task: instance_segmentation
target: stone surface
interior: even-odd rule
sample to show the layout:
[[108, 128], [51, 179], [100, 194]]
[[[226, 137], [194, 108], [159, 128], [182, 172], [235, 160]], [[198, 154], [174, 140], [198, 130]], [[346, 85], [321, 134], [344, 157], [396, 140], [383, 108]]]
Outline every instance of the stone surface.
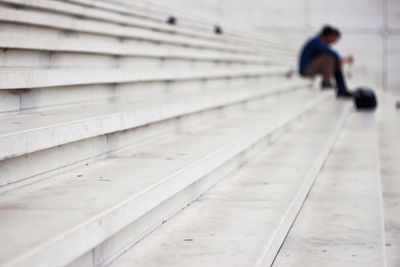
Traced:
[[10, 244], [0, 251], [0, 262], [12, 266], [26, 266], [27, 262], [32, 266], [62, 266], [96, 246], [161, 203], [165, 201], [214, 170], [229, 160], [238, 156], [243, 152], [270, 135], [325, 99], [328, 95], [322, 94], [319, 100], [311, 99], [306, 101], [299, 107], [293, 104], [299, 96], [283, 99], [271, 109], [279, 114], [271, 114], [266, 110], [249, 111], [247, 116], [222, 122], [213, 128], [194, 133], [181, 134], [174, 138], [151, 143], [140, 148], [134, 148], [121, 154], [115, 154], [110, 158], [90, 165], [17, 190], [2, 194], [0, 198], [0, 229], [1, 241]]
[[377, 145], [377, 128], [374, 114], [358, 112], [352, 114], [347, 124], [327, 160], [311, 192], [284, 243], [273, 265], [275, 267], [310, 266], [374, 266], [378, 267], [385, 266], [383, 219], [380, 181]]
[[[335, 101], [319, 102], [331, 95], [319, 96], [316, 92], [292, 89], [303, 88], [310, 83], [284, 77], [296, 64], [296, 55], [307, 34], [314, 34], [326, 21], [342, 27], [345, 37], [338, 49], [344, 54], [353, 53], [357, 60], [352, 71], [358, 82], [351, 81], [350, 86], [379, 84], [383, 81], [397, 91], [399, 16], [399, 6], [396, 0], [360, 0], [350, 1], [285, 0], [273, 2], [208, 0], [189, 4], [236, 21], [221, 21], [214, 18], [188, 15], [185, 10], [169, 9], [169, 0], [163, 6], [145, 1], [115, 0], [109, 1], [87, 0], [0, 0], [0, 249], [0, 266], [57, 267], [71, 263], [71, 267], [105, 266], [178, 210], [198, 197], [228, 173], [236, 169], [283, 133], [290, 133], [276, 146], [271, 146], [256, 160], [232, 175], [137, 246], [140, 256], [134, 249], [115, 263], [128, 266], [140, 263], [175, 265], [224, 265], [233, 266], [270, 265], [322, 164], [336, 130], [334, 125], [344, 103]], [[275, 262], [293, 266], [324, 266], [336, 265], [381, 266], [385, 243], [388, 267], [399, 266], [399, 152], [399, 116], [389, 109], [381, 113], [379, 138], [375, 134], [374, 116], [362, 113], [354, 115], [326, 164], [315, 189], [283, 249], [296, 251]], [[237, 25], [242, 19], [268, 33], [256, 33]], [[178, 14], [178, 26], [165, 25], [165, 17]], [[218, 20], [225, 33], [217, 36], [211, 31]], [[373, 173], [372, 167], [381, 172], [383, 193]], [[380, 150], [372, 152], [370, 145], [378, 141]], [[154, 255], [149, 247], [163, 249]], [[383, 210], [379, 205], [381, 192], [383, 196]], [[391, 100], [382, 105], [392, 109]], [[210, 114], [218, 119], [210, 121]], [[290, 123], [298, 121], [296, 128]], [[114, 151], [128, 145], [125, 150]]]
[[72, 108], [67, 108], [42, 112], [26, 113], [0, 118], [0, 143], [2, 147], [0, 154], [0, 159], [14, 157], [82, 139], [128, 129], [172, 118], [190, 113], [222, 106], [252, 98], [270, 94], [270, 91], [262, 88], [251, 90], [244, 88], [240, 90], [232, 90], [230, 94], [222, 93], [206, 94], [201, 97], [203, 101], [199, 101], [200, 97], [196, 94], [188, 96], [158, 96], [146, 101], [140, 100], [117, 103], [109, 103], [97, 105], [90, 104]]
[[[327, 156], [322, 152], [325, 145], [330, 145], [329, 136], [335, 137], [335, 129], [340, 121], [341, 110], [335, 111], [335, 105], [319, 108], [294, 126], [290, 133], [285, 136], [236, 172], [228, 176], [222, 181], [183, 211], [161, 226], [117, 260], [110, 266], [224, 266], [267, 266], [272, 262], [282, 241], [290, 227], [304, 199], [299, 196], [308, 192], [307, 180], [321, 157]], [[309, 133], [318, 129], [316, 137], [311, 140]]]
[[400, 99], [400, 98], [394, 95], [388, 94], [383, 96], [381, 106], [379, 130], [380, 165], [380, 170], [382, 178], [383, 200], [384, 207], [383, 211], [385, 219], [385, 244], [387, 259], [387, 267], [393, 267], [400, 266], [400, 215], [399, 217], [400, 209], [400, 144], [399, 140], [400, 132], [400, 110], [395, 108], [395, 101]]

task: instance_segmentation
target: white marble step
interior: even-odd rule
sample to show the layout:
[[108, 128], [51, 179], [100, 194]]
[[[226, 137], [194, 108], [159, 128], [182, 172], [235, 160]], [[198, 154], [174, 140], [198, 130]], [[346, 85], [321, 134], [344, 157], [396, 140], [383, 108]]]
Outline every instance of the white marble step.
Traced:
[[[249, 111], [246, 116], [224, 122], [210, 129], [194, 133], [188, 133], [169, 139], [156, 142], [116, 155], [109, 159], [52, 178], [26, 187], [0, 195], [0, 241], [5, 244], [0, 251], [0, 266], [8, 266], [53, 267], [66, 265], [98, 245], [157, 206], [186, 188], [235, 158], [243, 156], [243, 152], [269, 137], [321, 103], [332, 96], [321, 92], [318, 98], [299, 99], [297, 95], [277, 103], [266, 111], [260, 110]], [[187, 193], [200, 194], [191, 190]], [[276, 112], [272, 114], [269, 110]]]
[[[161, 15], [156, 10], [154, 13], [150, 12], [143, 12], [143, 7], [131, 5], [125, 5], [121, 3], [113, 2], [102, 1], [82, 0], [69, 0], [65, 1], [68, 2], [79, 5], [88, 6], [92, 7], [94, 9], [102, 9], [112, 13], [124, 15], [132, 21], [137, 23], [131, 25], [141, 26], [141, 27], [165, 32], [185, 35], [195, 37], [207, 39], [212, 39], [218, 41], [226, 39], [224, 38], [217, 38], [212, 30], [213, 29], [211, 23], [209, 26], [208, 31], [200, 31], [195, 28], [182, 28], [181, 22], [176, 25], [170, 25], [166, 24], [167, 17], [169, 16], [165, 14]], [[121, 18], [125, 18], [122, 15]]]
[[309, 267], [358, 266], [385, 267], [383, 217], [381, 181], [379, 173], [379, 166], [377, 146], [377, 129], [374, 113], [356, 112], [351, 115], [318, 177], [312, 190], [282, 247], [274, 263], [274, 267], [308, 266]]
[[[159, 1], [148, 1], [142, 2], [138, 1], [132, 2], [132, 1], [110, 0], [100, 0], [104, 3], [109, 3], [109, 6], [128, 9], [130, 11], [134, 12], [136, 16], [143, 18], [147, 20], [161, 22], [165, 23], [166, 18], [172, 14], [176, 15], [179, 21], [179, 23], [174, 27], [183, 27], [189, 29], [208, 33], [214, 27], [216, 23], [223, 26], [224, 32], [223, 36], [218, 36], [219, 38], [224, 37], [228, 37], [234, 40], [244, 40], [258, 44], [271, 44], [283, 48], [295, 50], [296, 48], [293, 47], [279, 39], [279, 35], [274, 37], [275, 38], [267, 37], [261, 33], [230, 20], [223, 20], [219, 17], [216, 17], [211, 14], [197, 13], [196, 11], [186, 6], [185, 7], [174, 5], [168, 1], [161, 2]], [[70, 2], [90, 3], [99, 2], [95, 0], [67, 0]]]
[[[198, 22], [196, 27], [187, 24], [188, 18], [186, 13], [186, 19], [180, 11], [163, 9], [161, 15], [159, 10], [152, 9], [149, 5], [144, 8], [148, 11], [143, 13], [143, 8], [135, 2], [136, 3], [123, 3], [115, 1], [71, 0], [67, 2], [103, 9], [115, 13], [129, 15], [129, 18], [135, 17], [140, 18], [140, 24], [136, 24], [146, 28], [168, 32], [212, 40], [222, 42], [226, 42], [244, 45], [243, 44], [260, 46], [264, 46], [271, 44], [271, 40], [266, 39], [257, 41], [244, 36], [236, 36], [228, 33], [221, 36], [216, 36], [213, 31], [213, 29], [215, 22], [208, 20], [201, 23], [202, 27], [200, 30]], [[177, 13], [176, 16], [180, 22], [176, 25], [165, 25], [167, 17], [173, 13]], [[286, 44], [282, 44], [281, 48], [288, 48]], [[190, 19], [192, 23], [195, 21], [192, 15]]]
[[[201, 31], [196, 31], [195, 29], [181, 28], [180, 25], [170, 25], [166, 24], [167, 16], [155, 16], [149, 17], [148, 13], [144, 14], [138, 7], [128, 7], [127, 5], [123, 5], [110, 2], [110, 3], [103, 1], [79, 0], [68, 0], [59, 2], [68, 2], [80, 6], [89, 7], [93, 10], [103, 10], [104, 14], [109, 15], [101, 17], [104, 19], [107, 18], [114, 22], [123, 22], [129, 25], [145, 28], [163, 32], [178, 34], [207, 39], [213, 39], [218, 40], [212, 30], [211, 24], [209, 32]], [[88, 14], [83, 12], [84, 18], [98, 18], [93, 16], [94, 12]]]
[[267, 150], [235, 172], [227, 177], [184, 210], [169, 220], [130, 249], [110, 266], [114, 267], [147, 266], [206, 266], [231, 267], [270, 266], [293, 222], [308, 192], [339, 132], [349, 112], [350, 103], [331, 102], [319, 107], [292, 128], [290, 132], [281, 138]]
[[[178, 45], [185, 45], [210, 49], [235, 52], [247, 54], [256, 54], [251, 49], [205, 39], [196, 39], [192, 37], [148, 30], [142, 28], [126, 27], [130, 19], [117, 14], [76, 5], [70, 3], [47, 0], [34, 0], [27, 2], [23, 0], [0, 0], [0, 3], [4, 3], [11, 4], [28, 8], [32, 7], [34, 8], [45, 9], [53, 11], [46, 16], [37, 16], [35, 11], [32, 15], [25, 15], [26, 11], [21, 11], [16, 10], [12, 12], [13, 16], [8, 16], [5, 13], [2, 20], [10, 22], [15, 22], [50, 27], [56, 27], [71, 31], [88, 32], [96, 34], [104, 34], [121, 37], [139, 39]], [[75, 17], [76, 16], [92, 14], [96, 17], [96, 20], [83, 20]], [[117, 23], [107, 23], [101, 22], [101, 20], [113, 18], [116, 19], [115, 17], [123, 17], [124, 19], [119, 18]], [[58, 15], [54, 11], [65, 13], [72, 15], [67, 17]], [[126, 25], [119, 25], [122, 23]]]
[[[33, 25], [16, 23], [11, 20], [0, 29], [0, 47], [6, 47], [12, 49], [19, 49], [43, 51], [85, 53], [96, 54], [126, 56], [144, 57], [179, 58], [189, 60], [215, 60], [229, 62], [241, 62], [253, 64], [262, 64], [271, 62], [269, 55], [259, 56], [239, 54], [227, 51], [218, 51], [164, 44], [160, 45], [145, 40], [127, 39], [121, 42], [118, 36], [96, 35], [85, 32], [77, 32], [72, 35], [63, 34], [62, 29], [50, 28], [44, 28]], [[0, 6], [0, 18], [5, 19], [4, 16], [12, 16], [12, 12]], [[29, 31], [29, 35], [26, 35], [26, 31]]]
[[[34, 3], [25, 4], [26, 9], [19, 9], [8, 6], [4, 6], [0, 7], [0, 17], [3, 21], [11, 23], [23, 23], [29, 25], [43, 26], [61, 30], [68, 30], [77, 32], [119, 37], [142, 39], [152, 41], [158, 41], [167, 42], [165, 37], [172, 37], [179, 36], [211, 42], [226, 45], [229, 41], [218, 38], [208, 38], [211, 36], [215, 37], [214, 33], [206, 36], [200, 36], [196, 33], [191, 34], [187, 31], [183, 32], [176, 27], [172, 27], [163, 23], [150, 23], [147, 21], [118, 13], [108, 12], [103, 9], [96, 8], [97, 3], [91, 8], [79, 5], [72, 5], [61, 0], [59, 4], [55, 1], [51, 4], [44, 5], [44, 0], [42, 4]], [[264, 43], [263, 51], [281, 51], [283, 50], [271, 49], [267, 50]], [[247, 54], [252, 50], [247, 46]], [[158, 36], [162, 39], [153, 39]], [[41, 7], [39, 10], [35, 7]], [[212, 33], [212, 27], [209, 32]], [[81, 20], [82, 16], [85, 20]], [[232, 49], [232, 41], [230, 46]], [[34, 9], [27, 9], [30, 7]], [[146, 32], [151, 34], [145, 34]]]
[[137, 68], [91, 68], [85, 67], [77, 68], [47, 69], [43, 68], [39, 69], [11, 68], [6, 68], [0, 69], [0, 90], [21, 89], [31, 89], [45, 87], [98, 84], [115, 84], [141, 82], [164, 81], [177, 81], [209, 79], [236, 77], [252, 77], [275, 76], [282, 76], [289, 72], [291, 68], [284, 66], [275, 66], [273, 67], [255, 67], [247, 69], [234, 68], [234, 69], [205, 69], [197, 70], [177, 70], [173, 69], [169, 70], [147, 69], [138, 70]]
[[90, 104], [78, 107], [23, 114], [14, 116], [7, 116], [0, 119], [0, 159], [10, 158], [55, 146], [100, 135], [132, 128], [187, 114], [249, 100], [297, 89], [304, 87], [304, 82], [294, 82], [272, 88], [255, 88], [251, 90], [247, 88], [233, 90], [229, 92], [209, 93], [201, 96], [197, 94], [189, 95], [169, 95], [148, 100], [142, 100], [94, 105]]

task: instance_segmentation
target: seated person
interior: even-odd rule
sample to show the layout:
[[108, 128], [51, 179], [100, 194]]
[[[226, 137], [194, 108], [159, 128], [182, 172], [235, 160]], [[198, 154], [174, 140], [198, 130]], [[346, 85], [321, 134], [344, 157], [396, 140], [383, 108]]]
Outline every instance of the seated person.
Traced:
[[353, 64], [353, 59], [351, 56], [343, 58], [334, 50], [330, 46], [339, 40], [341, 35], [339, 30], [329, 26], [325, 26], [319, 35], [312, 38], [304, 45], [301, 53], [299, 71], [301, 76], [306, 77], [313, 77], [317, 75], [322, 75], [323, 78], [321, 88], [324, 89], [334, 88], [334, 87], [331, 81], [333, 76], [336, 82], [337, 96], [340, 97], [350, 97], [352, 96], [347, 87], [342, 70], [343, 63]]

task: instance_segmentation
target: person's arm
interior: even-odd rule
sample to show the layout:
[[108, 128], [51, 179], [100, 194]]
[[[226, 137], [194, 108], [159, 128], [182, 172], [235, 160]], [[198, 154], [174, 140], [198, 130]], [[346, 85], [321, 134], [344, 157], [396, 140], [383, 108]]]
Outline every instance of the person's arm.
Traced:
[[354, 62], [354, 57], [351, 55], [350, 55], [346, 57], [342, 57], [341, 61], [343, 62], [341, 63], [346, 63], [352, 65]]
[[340, 62], [341, 60], [341, 58], [339, 54], [329, 46], [322, 41], [320, 40], [318, 40], [317, 45], [318, 45], [318, 49], [323, 52], [328, 54], [334, 57], [337, 62]]
[[338, 63], [339, 68], [343, 68], [343, 65], [346, 64], [352, 65], [354, 61], [354, 58], [351, 56], [347, 56], [349, 57], [342, 57]]

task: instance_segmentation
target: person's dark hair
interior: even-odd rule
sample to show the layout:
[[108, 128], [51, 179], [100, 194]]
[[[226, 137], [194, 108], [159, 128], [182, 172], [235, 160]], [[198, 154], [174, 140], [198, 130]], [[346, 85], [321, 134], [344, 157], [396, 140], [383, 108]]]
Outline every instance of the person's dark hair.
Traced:
[[342, 36], [341, 35], [340, 31], [337, 28], [327, 25], [323, 27], [321, 31], [321, 36], [325, 36], [336, 35], [338, 37]]

